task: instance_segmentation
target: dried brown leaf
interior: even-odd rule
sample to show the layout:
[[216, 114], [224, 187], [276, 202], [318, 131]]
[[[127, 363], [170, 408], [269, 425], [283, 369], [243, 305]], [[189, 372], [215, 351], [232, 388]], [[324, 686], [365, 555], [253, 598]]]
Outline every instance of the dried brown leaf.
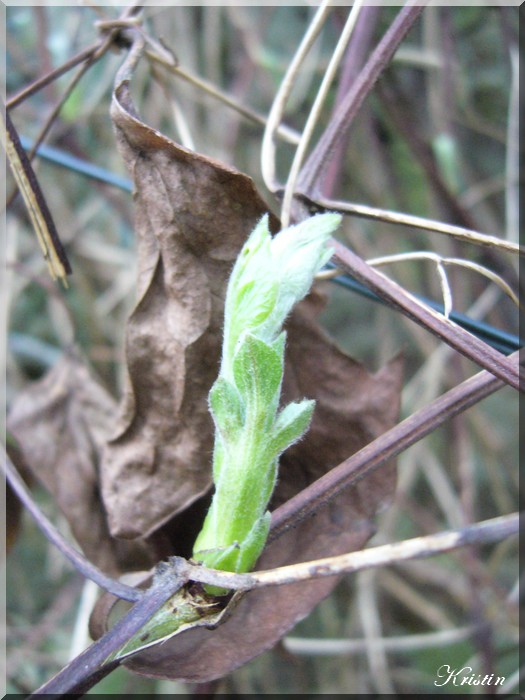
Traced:
[[127, 325], [126, 351], [127, 379], [118, 426], [104, 454], [101, 488], [112, 534], [125, 538], [146, 537], [209, 490], [213, 428], [207, 405], [208, 392], [218, 373], [225, 288], [233, 263], [248, 233], [267, 209], [249, 176], [181, 147], [140, 121], [133, 109], [126, 80], [115, 89], [112, 111], [118, 146], [134, 182], [139, 264], [137, 303]]
[[62, 357], [44, 378], [32, 384], [18, 396], [9, 413], [8, 428], [17, 441], [23, 462], [31, 472], [49, 491], [64, 514], [77, 541], [88, 558], [108, 573], [117, 573], [123, 569], [139, 566], [151, 561], [144, 548], [138, 544], [118, 542], [110, 536], [100, 497], [98, 473], [99, 457], [103, 445], [108, 438], [108, 428], [116, 412], [116, 405], [101, 385], [96, 382], [80, 358], [71, 353]]

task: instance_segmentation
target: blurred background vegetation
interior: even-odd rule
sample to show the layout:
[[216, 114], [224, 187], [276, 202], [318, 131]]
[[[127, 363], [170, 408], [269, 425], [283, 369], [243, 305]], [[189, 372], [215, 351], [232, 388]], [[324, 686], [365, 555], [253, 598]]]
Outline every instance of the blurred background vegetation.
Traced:
[[[333, 192], [338, 198], [472, 227], [517, 242], [516, 189], [511, 177], [516, 159], [517, 9], [498, 7], [428, 7], [357, 118]], [[473, 549], [349, 577], [284, 642], [220, 682], [220, 693], [450, 693], [452, 688], [433, 685], [442, 664], [505, 676], [513, 691], [517, 682], [517, 550], [514, 540], [486, 548]], [[50, 281], [19, 195], [8, 208], [6, 242], [9, 326], [7, 349], [7, 402], [52, 365], [73, 336], [113, 396], [121, 392], [123, 328], [134, 299], [135, 265], [132, 199], [127, 187], [105, 183], [40, 156], [34, 160], [38, 176], [74, 270], [67, 290]], [[518, 509], [517, 396], [506, 388], [409, 450], [399, 459], [399, 485], [395, 500], [379, 517], [375, 544], [436, 532]], [[143, 24], [150, 35], [165, 42], [184, 67], [262, 114], [267, 114], [282, 76], [314, 12], [310, 7], [201, 7], [147, 7]], [[44, 682], [86, 644], [86, 622], [91, 590], [45, 541], [26, 515], [8, 557], [9, 692], [28, 692]], [[402, 415], [407, 415], [475, 371], [475, 367], [405, 318], [332, 282], [323, 282], [329, 301], [322, 321], [349, 353], [374, 371], [401, 349], [407, 359]], [[259, 161], [262, 129], [187, 82], [144, 63], [131, 86], [143, 120], [166, 134], [251, 175], [276, 213], [279, 207], [262, 184]], [[7, 98], [99, 39], [95, 20], [117, 16], [117, 9], [84, 7], [11, 7], [7, 8]], [[112, 82], [126, 52], [109, 51], [87, 71], [64, 103], [45, 140], [56, 158], [67, 154], [125, 180], [126, 174], [115, 146], [109, 114]], [[364, 258], [423, 250], [466, 259], [491, 267], [516, 289], [517, 263], [511, 256], [424, 232], [348, 217], [343, 231], [346, 242]], [[511, 334], [517, 334], [517, 310], [496, 285], [467, 269], [450, 270], [455, 309], [483, 320]], [[286, 123], [300, 132], [348, 10], [335, 7], [296, 84], [286, 114]], [[10, 111], [20, 135], [34, 141], [72, 78], [69, 72]], [[384, 269], [409, 290], [440, 302], [439, 280], [431, 263], [411, 260]], [[191, 693], [183, 684], [147, 680], [119, 669], [91, 693]], [[397, 12], [397, 7], [379, 9], [373, 42], [380, 38]], [[35, 487], [37, 497], [65, 533], [68, 528], [47, 495]], [[284, 182], [294, 151], [286, 144], [279, 147], [279, 176]], [[453, 692], [480, 693], [480, 687], [461, 686]]]

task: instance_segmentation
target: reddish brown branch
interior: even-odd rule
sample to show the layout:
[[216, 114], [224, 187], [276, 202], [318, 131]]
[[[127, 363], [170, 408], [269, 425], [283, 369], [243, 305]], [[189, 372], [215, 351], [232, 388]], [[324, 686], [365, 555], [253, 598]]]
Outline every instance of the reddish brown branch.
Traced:
[[[275, 539], [309, 515], [344, 489], [357, 482], [370, 472], [405, 450], [441, 425], [447, 420], [462, 412], [503, 386], [503, 382], [486, 371], [482, 371], [436, 399], [363, 448], [276, 509], [272, 514], [270, 541]], [[508, 357], [508, 365], [513, 370], [518, 368], [519, 359], [518, 352]]]
[[379, 77], [392, 58], [397, 49], [423, 10], [423, 5], [418, 6], [406, 5], [401, 10], [375, 49], [339, 106], [304, 167], [298, 185], [298, 190], [310, 196], [320, 188], [320, 181], [328, 164], [333, 156], [337, 145], [346, 134], [355, 117], [359, 111], [365, 99], [370, 93]]
[[6, 101], [6, 107], [10, 110], [57, 79], [80, 63], [92, 59], [102, 45], [100, 41], [96, 43], [80, 52], [57, 68], [37, 79], [21, 90]]
[[83, 576], [93, 581], [105, 590], [110, 592], [114, 595], [129, 601], [137, 601], [143, 596], [143, 592], [111, 578], [105, 574], [87, 559], [64, 539], [60, 533], [44, 514], [34, 500], [5, 451], [0, 461], [0, 465], [12, 489], [32, 516], [42, 532], [50, 542], [58, 548], [61, 552]]
[[73, 695], [81, 696], [119, 666], [120, 660], [108, 660], [109, 656], [122, 647], [168, 599], [172, 597], [188, 580], [184, 560], [174, 560], [168, 565], [159, 565], [153, 584], [131, 610], [114, 625], [111, 630], [74, 659], [53, 678], [35, 691], [31, 698], [41, 695], [53, 695], [58, 698]]
[[346, 271], [389, 304], [437, 336], [465, 356], [520, 392], [524, 389], [520, 384], [520, 372], [517, 364], [512, 365], [509, 359], [473, 335], [418, 301], [397, 284], [376, 270], [349, 249], [337, 241], [333, 241], [336, 265]]

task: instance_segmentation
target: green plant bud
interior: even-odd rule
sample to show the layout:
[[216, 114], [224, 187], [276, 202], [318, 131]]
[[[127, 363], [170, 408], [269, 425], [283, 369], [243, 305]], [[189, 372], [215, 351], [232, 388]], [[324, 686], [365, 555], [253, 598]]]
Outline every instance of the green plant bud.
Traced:
[[248, 332], [270, 342], [281, 332], [282, 326], [293, 305], [305, 296], [310, 288], [315, 275], [331, 256], [332, 250], [326, 244], [339, 225], [341, 215], [329, 213], [317, 215], [298, 224], [284, 229], [272, 238], [270, 234], [267, 215], [261, 219], [241, 250], [229, 280], [226, 299], [222, 373], [228, 374], [237, 342], [242, 334]]
[[279, 281], [277, 301], [271, 313], [264, 322], [258, 335], [271, 338], [273, 334], [278, 333], [293, 306], [308, 293], [315, 275], [331, 257], [333, 250], [327, 247], [327, 242], [341, 221], [341, 216], [337, 214], [323, 214], [308, 219], [297, 225], [285, 229], [272, 239], [271, 250], [275, 273]]
[[[272, 239], [268, 227], [268, 217], [264, 217], [255, 228], [240, 253], [229, 281], [226, 298], [223, 353], [219, 377], [210, 391], [209, 404], [216, 429], [213, 472], [215, 491], [210, 508], [194, 545], [193, 557], [209, 567], [236, 572], [250, 571], [255, 564], [267, 540], [270, 518], [267, 507], [275, 485], [279, 457], [284, 450], [299, 439], [309, 427], [315, 403], [308, 400], [291, 404], [278, 411], [284, 367], [285, 334], [281, 327], [294, 304], [306, 295], [317, 272], [332, 254], [326, 243], [340, 222], [340, 216], [324, 213], [281, 231]], [[226, 593], [208, 586], [207, 591], [215, 594]]]

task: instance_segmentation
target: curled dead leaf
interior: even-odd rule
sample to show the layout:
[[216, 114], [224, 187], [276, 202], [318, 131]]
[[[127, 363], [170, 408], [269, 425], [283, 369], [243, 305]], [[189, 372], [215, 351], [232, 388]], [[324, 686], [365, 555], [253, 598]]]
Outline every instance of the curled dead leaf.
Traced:
[[102, 491], [111, 531], [115, 536], [129, 538], [146, 537], [209, 490], [213, 429], [206, 399], [219, 367], [225, 287], [235, 258], [251, 228], [268, 209], [248, 176], [183, 148], [145, 124], [135, 114], [126, 80], [115, 88], [111, 112], [116, 131], [118, 147], [134, 182], [138, 259], [137, 302], [127, 324], [126, 351], [127, 379], [121, 406], [121, 419], [105, 450], [102, 471]]
[[98, 468], [102, 446], [108, 438], [108, 427], [114, 419], [116, 408], [114, 401], [88, 370], [81, 357], [72, 352], [63, 356], [43, 378], [31, 385], [17, 397], [11, 408], [8, 418], [8, 429], [17, 441], [21, 458], [29, 471], [53, 496], [57, 505], [63, 512], [77, 541], [88, 558], [106, 572], [115, 574], [123, 570], [151, 564], [152, 559], [143, 544], [117, 541], [110, 535], [100, 497]]

